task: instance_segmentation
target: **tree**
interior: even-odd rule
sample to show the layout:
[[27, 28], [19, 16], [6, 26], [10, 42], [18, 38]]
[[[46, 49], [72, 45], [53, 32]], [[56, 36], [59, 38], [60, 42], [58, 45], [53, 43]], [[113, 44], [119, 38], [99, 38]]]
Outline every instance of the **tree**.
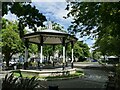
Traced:
[[33, 54], [37, 54], [38, 48], [36, 44], [31, 44], [30, 42], [29, 46], [28, 51], [29, 52]]
[[19, 23], [18, 26], [20, 28], [18, 28], [20, 35], [21, 39], [23, 37], [24, 33], [24, 29], [27, 25], [28, 27], [33, 29], [33, 31], [34, 31], [38, 30], [36, 28], [36, 26], [44, 26], [43, 23], [45, 20], [46, 22], [46, 17], [41, 13], [39, 13], [39, 9], [38, 11], [35, 6], [32, 7], [30, 3], [26, 3], [14, 2], [3, 2], [2, 5], [2, 10], [3, 8], [2, 13], [3, 17], [6, 13], [7, 15], [9, 10], [12, 14], [15, 14], [18, 18]]
[[1, 45], [2, 49], [2, 53], [4, 56], [4, 60], [6, 61], [6, 65], [8, 68], [9, 64], [10, 59], [11, 61], [12, 55], [17, 53], [25, 51], [24, 50], [24, 45], [22, 41], [19, 36], [18, 32], [18, 28], [17, 24], [18, 26], [17, 22], [11, 22], [5, 19], [2, 19], [2, 32], [1, 37], [2, 35], [2, 41]]
[[66, 32], [64, 28], [64, 27], [59, 24], [55, 22], [52, 22], [52, 28], [55, 30], [59, 31]]
[[[112, 26], [116, 24], [118, 26], [114, 26], [117, 27], [112, 30], [116, 31], [115, 30], [119, 32], [120, 33], [118, 30], [119, 26], [119, 21], [120, 21], [119, 19], [120, 7], [119, 5], [120, 3], [109, 3], [111, 2], [105, 3], [95, 3], [89, 2], [91, 3], [83, 2], [73, 2], [69, 4], [68, 3], [66, 10], [69, 10], [70, 6], [71, 8], [71, 9], [69, 13], [67, 15], [68, 17], [72, 16], [73, 17], [73, 21], [71, 27], [70, 25], [71, 31], [72, 32], [80, 32], [80, 34], [85, 35], [89, 35], [93, 34], [95, 35], [99, 35], [99, 33], [103, 31], [105, 34], [105, 30], [102, 29], [107, 28], [107, 26], [113, 25]], [[94, 28], [96, 27], [97, 29]], [[114, 34], [116, 34], [115, 32]]]
[[[43, 23], [45, 20], [46, 22], [46, 17], [41, 13], [39, 13], [39, 9], [38, 11], [35, 6], [32, 7], [30, 3], [28, 3], [24, 2], [26, 3], [21, 2], [23, 3], [19, 2], [3, 2], [2, 5], [2, 15], [3, 17], [6, 13], [7, 15], [9, 10], [11, 13], [16, 15], [18, 19], [18, 29], [17, 29], [19, 33], [20, 37], [21, 39], [22, 37], [22, 41], [24, 41], [23, 37], [25, 32], [24, 33], [24, 29], [27, 25], [30, 29], [31, 27], [33, 31], [34, 31], [38, 30], [36, 28], [36, 26], [44, 26]], [[9, 61], [8, 59], [10, 59], [11, 57], [8, 58], [8, 56], [4, 58], [7, 58], [6, 60]], [[7, 66], [9, 65], [7, 61]], [[14, 41], [15, 43], [15, 40]]]
[[119, 49], [118, 51], [120, 41], [117, 36], [115, 37], [111, 35], [112, 33], [112, 27], [110, 27], [107, 29], [107, 33], [102, 35], [97, 38], [95, 43], [94, 46], [95, 48], [96, 46], [96, 50], [99, 51], [104, 55], [115, 55], [119, 56], [120, 53]]
[[[88, 45], [80, 41], [77, 41], [74, 45], [73, 50], [74, 48], [74, 58], [78, 58], [81, 59], [87, 57], [91, 56], [90, 55], [89, 49]], [[71, 45], [69, 43], [68, 47], [67, 52], [68, 57], [71, 58], [71, 52], [72, 54], [71, 49]]]
[[[95, 45], [105, 53], [109, 53], [110, 54], [112, 50], [112, 55], [114, 52], [114, 55], [120, 55], [120, 53], [118, 49], [117, 49], [120, 44], [120, 30], [119, 32], [120, 26], [119, 22], [120, 20], [120, 2], [116, 3], [109, 3], [111, 2], [103, 3], [95, 3], [77, 2], [73, 2], [69, 4], [68, 3], [66, 10], [70, 10], [68, 9], [71, 8], [70, 12], [67, 15], [67, 17], [73, 17], [73, 21], [71, 26], [70, 26], [68, 30], [72, 33], [80, 32], [81, 37], [86, 36], [92, 37], [93, 38], [97, 38], [97, 45]], [[111, 48], [111, 47], [115, 49], [113, 51]]]
[[[51, 45], [45, 45], [43, 48], [43, 55], [47, 57], [45, 58], [48, 60], [50, 60], [50, 56], [53, 56], [53, 46]], [[55, 48], [55, 47], [54, 46], [54, 48]]]
[[98, 60], [100, 59], [102, 55], [100, 51], [95, 50], [95, 51], [92, 52], [92, 58]]

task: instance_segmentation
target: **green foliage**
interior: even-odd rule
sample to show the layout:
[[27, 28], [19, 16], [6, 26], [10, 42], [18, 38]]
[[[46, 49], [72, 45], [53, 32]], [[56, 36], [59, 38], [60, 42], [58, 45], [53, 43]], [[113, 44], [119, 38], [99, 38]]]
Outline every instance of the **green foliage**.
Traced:
[[[83, 58], [91, 56], [90, 55], [89, 49], [88, 45], [80, 41], [77, 41], [74, 45], [73, 50], [74, 48], [74, 57], [78, 58], [83, 57]], [[72, 54], [71, 49], [71, 45], [70, 44], [68, 45], [67, 54], [70, 58], [71, 56], [71, 52]]]
[[17, 90], [15, 89], [20, 90], [26, 90], [27, 89], [32, 90], [36, 87], [38, 86], [38, 82], [36, 78], [36, 77], [29, 78], [31, 79], [18, 77], [17, 78], [13, 76], [13, 73], [9, 75], [8, 74], [6, 75], [4, 80], [3, 81], [2, 86], [2, 90], [13, 90], [13, 89]]
[[51, 45], [45, 45], [43, 48], [43, 54], [46, 56], [51, 55], [49, 56], [53, 55], [53, 46]]
[[2, 90], [5, 90], [10, 89], [11, 90], [12, 87], [12, 90], [14, 86], [15, 87], [16, 82], [18, 78], [14, 78], [16, 79], [12, 78], [14, 77], [12, 73], [10, 76], [6, 75], [4, 80], [3, 81], [2, 86]]
[[93, 38], [97, 38], [97, 40], [95, 44], [95, 47], [101, 52], [108, 55], [120, 55], [120, 51], [118, 49], [120, 45], [120, 30], [119, 32], [120, 26], [119, 22], [120, 20], [120, 2], [112, 3], [108, 2], [106, 3], [102, 2], [104, 3], [97, 2], [93, 3], [93, 2], [88, 3], [84, 2], [70, 2], [72, 3], [68, 4], [66, 9], [69, 10], [70, 6], [71, 8], [70, 12], [67, 15], [67, 17], [73, 17], [73, 21], [71, 27], [70, 25], [69, 30], [72, 34], [73, 33], [79, 32], [81, 37], [86, 36], [92, 37]]
[[25, 51], [24, 50], [24, 45], [22, 41], [19, 36], [18, 31], [18, 27], [16, 22], [11, 22], [7, 20], [3, 19], [2, 18], [3, 23], [2, 21], [3, 28], [2, 29], [2, 35], [1, 33], [2, 39], [2, 45], [1, 43], [2, 51], [3, 56], [4, 54], [4, 59], [6, 62], [7, 66], [9, 66], [9, 60], [11, 59], [12, 55], [17, 53]]
[[61, 45], [57, 45], [55, 49], [58, 50], [59, 50], [59, 56], [62, 55], [63, 51], [63, 46]]
[[16, 2], [12, 2], [6, 3], [8, 2], [3, 2], [2, 5], [2, 10], [3, 8], [2, 13], [3, 17], [6, 13], [7, 15], [9, 10], [12, 14], [15, 14], [18, 18], [19, 24], [19, 28], [18, 28], [20, 32], [20, 37], [23, 37], [24, 33], [23, 29], [27, 26], [28, 26], [28, 27], [33, 29], [33, 31], [36, 31], [37, 30], [35, 25], [40, 26], [44, 26], [43, 23], [45, 20], [46, 22], [46, 18], [41, 12], [40, 14], [38, 8], [37, 10], [35, 6], [32, 7], [30, 3], [26, 3]]
[[64, 27], [57, 23], [53, 22], [51, 23], [53, 23], [52, 26], [53, 29], [59, 31], [66, 32], [64, 29]]
[[92, 57], [97, 60], [99, 60], [100, 59], [102, 55], [101, 52], [95, 51], [92, 52]]
[[38, 46], [35, 44], [30, 44], [28, 50], [29, 53], [32, 53], [37, 54], [38, 50]]
[[[104, 32], [105, 32], [104, 28], [107, 28], [107, 26], [112, 25], [114, 24], [119, 25], [119, 16], [120, 10], [119, 5], [120, 3], [109, 3], [111, 2], [105, 3], [101, 3], [97, 2], [99, 3], [93, 2], [95, 3], [91, 2], [90, 3], [84, 2], [72, 2], [68, 5], [67, 6], [67, 11], [71, 6], [71, 9], [67, 16], [69, 17], [72, 16], [73, 18], [73, 22], [71, 23], [73, 23], [70, 27], [73, 32], [80, 32], [80, 35], [89, 35], [93, 34], [96, 35], [96, 34], [98, 35], [101, 31]], [[119, 26], [115, 26], [114, 30], [116, 30], [120, 27]], [[97, 29], [93, 29], [96, 27], [97, 27]]]
[[119, 49], [118, 51], [120, 41], [115, 37], [114, 37], [110, 35], [105, 35], [107, 36], [104, 36], [100, 38], [97, 39], [95, 43], [95, 46], [93, 47], [98, 47], [95, 49], [101, 52], [106, 55], [119, 55], [120, 53]]

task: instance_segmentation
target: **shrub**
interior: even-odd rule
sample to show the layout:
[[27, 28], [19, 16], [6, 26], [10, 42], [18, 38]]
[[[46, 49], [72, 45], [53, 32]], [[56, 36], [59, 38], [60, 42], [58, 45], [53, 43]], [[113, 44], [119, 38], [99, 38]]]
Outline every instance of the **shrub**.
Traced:
[[30, 79], [26, 77], [26, 78], [19, 77], [17, 78], [13, 76], [13, 73], [9, 75], [7, 74], [4, 79], [2, 85], [2, 90], [28, 90], [26, 89], [31, 90], [32, 90], [38, 86], [38, 82], [36, 78], [37, 77], [33, 77]]

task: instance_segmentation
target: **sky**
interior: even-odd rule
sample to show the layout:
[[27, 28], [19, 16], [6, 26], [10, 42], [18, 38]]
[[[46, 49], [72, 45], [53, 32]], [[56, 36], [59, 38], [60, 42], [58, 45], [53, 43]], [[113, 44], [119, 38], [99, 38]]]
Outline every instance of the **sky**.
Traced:
[[[32, 6], [36, 6], [36, 7], [39, 11], [41, 13], [46, 16], [47, 20], [53, 21], [63, 26], [66, 31], [67, 29], [71, 24], [72, 18], [64, 19], [63, 16], [66, 16], [68, 12], [69, 11], [65, 10], [66, 6], [67, 6], [67, 2], [66, 2], [62, 0], [60, 1], [62, 2], [55, 1], [57, 2], [53, 1], [55, 2], [50, 2], [46, 0], [46, 2], [38, 2], [38, 0], [33, 0], [35, 1], [31, 3]], [[79, 36], [80, 34], [75, 35], [80, 39], [78, 40], [83, 40], [85, 44], [86, 42], [89, 46], [90, 47], [93, 45], [94, 41], [95, 40], [87, 39], [87, 37], [81, 38], [79, 38]], [[17, 20], [17, 19], [16, 15], [14, 15], [9, 12], [8, 15], [6, 15], [3, 17], [12, 21]]]

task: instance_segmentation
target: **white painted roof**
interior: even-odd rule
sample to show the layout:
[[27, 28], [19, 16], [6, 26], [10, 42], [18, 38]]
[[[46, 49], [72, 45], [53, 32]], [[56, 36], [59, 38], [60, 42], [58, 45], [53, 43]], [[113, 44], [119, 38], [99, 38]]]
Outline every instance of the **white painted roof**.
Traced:
[[46, 30], [42, 30], [38, 32], [45, 32], [56, 33], [67, 34], [67, 33], [55, 30], [49, 29], [44, 29]]

